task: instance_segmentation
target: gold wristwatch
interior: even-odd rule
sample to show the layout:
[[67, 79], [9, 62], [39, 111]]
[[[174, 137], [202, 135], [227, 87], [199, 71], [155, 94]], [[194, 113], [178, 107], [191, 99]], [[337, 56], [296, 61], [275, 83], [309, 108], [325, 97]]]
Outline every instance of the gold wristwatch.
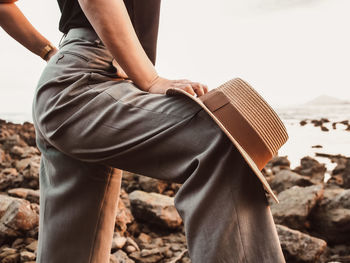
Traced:
[[42, 50], [40, 54], [40, 56], [43, 60], [47, 61], [47, 57], [51, 51], [52, 51], [56, 48], [50, 43], [46, 45]]

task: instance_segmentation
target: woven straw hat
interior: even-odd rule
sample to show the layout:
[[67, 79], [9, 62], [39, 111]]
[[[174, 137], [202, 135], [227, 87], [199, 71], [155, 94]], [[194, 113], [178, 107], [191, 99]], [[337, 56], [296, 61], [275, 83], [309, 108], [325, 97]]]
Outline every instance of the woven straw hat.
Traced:
[[271, 107], [261, 96], [261, 95], [246, 82], [239, 78], [235, 78], [212, 90], [199, 97], [194, 96], [181, 89], [173, 88], [167, 90], [166, 94], [169, 95], [183, 94], [189, 97], [203, 107], [234, 144], [262, 183], [268, 194], [270, 194], [277, 203], [279, 202], [269, 185], [261, 171], [268, 162], [288, 139], [287, 130], [275, 111]]

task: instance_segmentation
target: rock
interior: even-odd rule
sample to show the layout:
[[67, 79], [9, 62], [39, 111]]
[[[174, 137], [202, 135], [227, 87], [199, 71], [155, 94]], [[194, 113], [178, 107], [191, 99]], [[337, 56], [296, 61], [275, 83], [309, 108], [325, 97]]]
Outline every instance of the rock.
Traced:
[[304, 187], [305, 186], [309, 186], [313, 184], [310, 178], [306, 176], [302, 176], [289, 170], [280, 170], [276, 175], [271, 178], [270, 178], [269, 182], [272, 189], [279, 193], [296, 185]]
[[13, 255], [17, 253], [17, 250], [13, 248], [8, 248], [9, 247], [5, 248], [4, 247], [1, 251], [0, 249], [0, 259], [2, 263], [3, 261], [3, 259], [11, 255]]
[[322, 131], [328, 131], [330, 130], [326, 127], [322, 125], [323, 126], [320, 126]]
[[26, 250], [27, 249], [30, 251], [35, 252], [37, 249], [38, 242], [39, 241], [35, 240], [31, 242], [26, 246]]
[[39, 156], [35, 156], [30, 158], [30, 161], [27, 166], [23, 171], [23, 174], [25, 178], [30, 179], [37, 179], [39, 178], [40, 162], [40, 158]]
[[0, 168], [1, 166], [6, 160], [6, 154], [0, 147]]
[[161, 248], [149, 249], [144, 249], [141, 251], [137, 251], [130, 254], [129, 257], [133, 259], [138, 263], [156, 263], [160, 261], [165, 258], [165, 253], [168, 248], [163, 248], [165, 247]]
[[115, 232], [112, 240], [112, 245], [111, 250], [113, 251], [123, 248], [126, 243], [126, 237], [120, 236], [121, 235], [117, 232]]
[[3, 236], [15, 237], [20, 236], [23, 232], [28, 231], [38, 226], [39, 221], [39, 217], [37, 213], [31, 209], [30, 203], [26, 200], [7, 196], [0, 195], [0, 236], [5, 237]]
[[325, 189], [323, 198], [311, 213], [310, 218], [311, 222], [311, 226], [315, 233], [324, 239], [328, 242], [332, 244], [339, 244], [343, 243], [350, 242], [350, 189], [345, 190], [340, 188], [336, 188], [334, 189]]
[[26, 159], [22, 159], [15, 162], [15, 166], [17, 170], [21, 172], [30, 164], [31, 160], [31, 158], [24, 158]]
[[320, 120], [313, 119], [312, 121], [311, 119], [311, 123], [313, 123], [315, 127], [320, 126], [324, 123]]
[[36, 147], [28, 146], [21, 149], [25, 150], [24, 151], [24, 152], [21, 156], [21, 158], [28, 158], [34, 156], [39, 155], [41, 154], [39, 150]]
[[112, 255], [114, 261], [111, 260], [110, 262], [112, 263], [116, 262], [114, 263], [135, 263], [135, 261], [134, 261], [128, 257], [126, 253], [124, 251], [120, 250], [119, 250]]
[[27, 251], [24, 251], [20, 252], [20, 258], [21, 262], [30, 261], [32, 261], [36, 259], [36, 257], [34, 253]]
[[323, 185], [314, 185], [306, 187], [294, 186], [289, 189], [282, 192], [278, 194], [279, 204], [277, 204], [271, 201], [271, 211], [274, 217], [275, 223], [282, 224], [294, 229], [304, 229], [309, 227], [307, 219], [311, 210], [314, 208], [318, 201], [322, 198], [323, 190]]
[[142, 233], [138, 236], [138, 240], [143, 243], [150, 243], [152, 240], [152, 238], [148, 235], [144, 233]]
[[288, 167], [289, 169], [290, 165], [290, 162], [287, 157], [288, 156], [274, 156], [269, 162], [270, 165], [273, 166], [279, 166]]
[[303, 120], [299, 122], [300, 126], [303, 126], [307, 124], [307, 120]]
[[332, 171], [331, 175], [334, 176], [332, 175], [342, 174], [345, 170], [347, 163], [347, 159], [345, 158], [340, 158], [336, 161], [337, 165], [336, 166]]
[[19, 253], [15, 253], [17, 254], [14, 254], [7, 256], [4, 258], [3, 258], [1, 262], [4, 263], [18, 263], [20, 258], [20, 257]]
[[319, 163], [318, 161], [308, 156], [301, 158], [300, 166], [299, 166], [292, 170], [294, 172], [298, 173], [298, 174], [307, 176], [311, 177], [311, 181], [315, 184], [319, 183], [323, 183], [324, 179], [324, 176], [327, 169], [324, 164]]
[[16, 156], [19, 157], [23, 154], [24, 154], [24, 150], [23, 148], [16, 145], [14, 146], [10, 149], [10, 152], [11, 154]]
[[12, 243], [11, 247], [17, 249], [18, 249], [22, 247], [23, 247], [24, 241], [24, 239], [22, 238], [18, 238]]
[[19, 146], [23, 147], [28, 145], [22, 140], [18, 134], [14, 134], [6, 138], [3, 144], [3, 149], [6, 151], [10, 151], [10, 149], [14, 146]]
[[139, 175], [126, 171], [123, 170], [122, 179], [121, 185], [123, 189], [125, 189], [126, 192], [129, 193], [140, 188], [139, 185], [138, 178], [139, 180], [140, 175]]
[[130, 210], [126, 206], [123, 199], [119, 199], [118, 203], [118, 207], [116, 215], [115, 229], [121, 234], [123, 234], [127, 229], [128, 225], [130, 225], [134, 220], [134, 218]]
[[0, 191], [2, 191], [10, 187], [18, 187], [23, 181], [23, 176], [19, 174], [18, 173], [16, 169], [12, 168], [4, 168], [0, 173]]
[[330, 186], [340, 186], [338, 187], [349, 189], [350, 187], [350, 159], [343, 158], [339, 158], [337, 161], [337, 166], [333, 169], [331, 178], [327, 181], [327, 187]]
[[38, 190], [34, 190], [26, 188], [14, 188], [7, 191], [10, 196], [12, 196], [22, 198], [35, 203], [39, 204], [40, 191]]
[[140, 249], [138, 245], [131, 237], [127, 237], [126, 241], [126, 245], [127, 247], [130, 246], [135, 248], [136, 249], [132, 251], [138, 250], [136, 251], [140, 251]]
[[125, 252], [131, 253], [136, 251], [136, 248], [133, 246], [129, 246], [131, 245], [127, 246], [126, 246], [125, 250], [127, 251]]
[[167, 182], [153, 178], [144, 176], [140, 176], [139, 179], [139, 185], [142, 190], [146, 192], [150, 192], [163, 193], [167, 187]]
[[309, 263], [317, 262], [326, 251], [327, 244], [324, 240], [310, 236], [299, 231], [291, 229], [285, 226], [279, 225], [277, 224], [276, 226], [281, 245], [286, 261], [287, 262], [311, 262]]
[[182, 220], [176, 209], [174, 205], [174, 198], [163, 195], [156, 193], [148, 193], [141, 191], [137, 190], [132, 192], [129, 196], [131, 204], [131, 208], [132, 212], [136, 219], [141, 221], [145, 221], [163, 228], [175, 229], [180, 227], [182, 223]]

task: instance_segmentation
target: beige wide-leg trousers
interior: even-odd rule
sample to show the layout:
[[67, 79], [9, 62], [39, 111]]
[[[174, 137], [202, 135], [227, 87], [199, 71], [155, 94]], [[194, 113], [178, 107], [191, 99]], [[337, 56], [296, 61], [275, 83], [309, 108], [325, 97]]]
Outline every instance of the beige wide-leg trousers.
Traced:
[[285, 262], [270, 209], [262, 185], [233, 144], [204, 110], [193, 101], [185, 96], [147, 93], [130, 82], [118, 80], [112, 62], [113, 58], [93, 30], [78, 28], [70, 30], [56, 55], [50, 59], [42, 74], [35, 92], [32, 114], [36, 131], [36, 142], [42, 154], [40, 174], [40, 219], [37, 263], [108, 263], [121, 178], [119, 169], [182, 184], [175, 197], [175, 205], [184, 222], [190, 257], [193, 263], [280, 263]]

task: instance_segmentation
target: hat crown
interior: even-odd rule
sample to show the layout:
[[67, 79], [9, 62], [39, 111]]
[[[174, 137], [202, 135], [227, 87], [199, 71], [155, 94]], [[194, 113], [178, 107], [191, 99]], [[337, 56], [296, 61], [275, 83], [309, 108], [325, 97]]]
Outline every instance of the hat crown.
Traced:
[[273, 157], [281, 147], [289, 138], [286, 128], [276, 113], [268, 103], [264, 100], [260, 94], [245, 81], [239, 78], [235, 78], [223, 84], [216, 89], [222, 92], [229, 98], [230, 102], [252, 127], [261, 138]]

